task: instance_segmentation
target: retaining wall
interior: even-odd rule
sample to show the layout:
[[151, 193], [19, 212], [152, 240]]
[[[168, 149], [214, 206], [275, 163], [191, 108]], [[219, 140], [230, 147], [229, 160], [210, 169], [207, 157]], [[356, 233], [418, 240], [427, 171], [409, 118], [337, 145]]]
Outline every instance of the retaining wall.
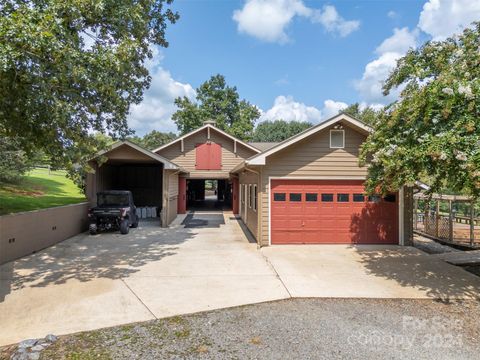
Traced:
[[87, 213], [89, 204], [85, 202], [83, 203], [75, 204], [8, 215], [0, 216], [0, 264], [2, 264], [30, 254], [55, 244], [80, 233], [87, 229], [88, 222]]

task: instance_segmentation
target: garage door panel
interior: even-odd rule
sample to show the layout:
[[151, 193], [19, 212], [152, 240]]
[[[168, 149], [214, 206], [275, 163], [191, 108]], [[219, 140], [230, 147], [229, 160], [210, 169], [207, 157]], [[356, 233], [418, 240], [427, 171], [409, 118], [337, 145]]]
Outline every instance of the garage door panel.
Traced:
[[[328, 180], [272, 180], [271, 223], [271, 239], [273, 244], [280, 243], [290, 243], [371, 244], [387, 244], [398, 243], [398, 205], [396, 197], [391, 197], [390, 202], [382, 200], [378, 203], [367, 200], [366, 196], [361, 196], [364, 192], [362, 181]], [[285, 193], [285, 201], [277, 202], [272, 199], [275, 192]], [[289, 201], [294, 198], [301, 201]], [[296, 195], [290, 198], [291, 193]]]

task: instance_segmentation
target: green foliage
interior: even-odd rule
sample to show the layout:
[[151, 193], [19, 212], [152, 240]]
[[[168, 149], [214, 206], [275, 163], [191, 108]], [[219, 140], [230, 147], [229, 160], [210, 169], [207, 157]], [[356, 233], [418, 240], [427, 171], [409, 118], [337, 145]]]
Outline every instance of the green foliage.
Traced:
[[279, 142], [291, 137], [311, 127], [313, 124], [306, 122], [293, 121], [289, 122], [282, 120], [276, 120], [274, 121], [266, 121], [258, 124], [254, 131], [252, 138], [252, 141], [261, 142]]
[[194, 102], [186, 97], [174, 99], [178, 110], [173, 114], [172, 118], [176, 124], [181, 134], [185, 134], [202, 126], [204, 121], [209, 120], [215, 121], [218, 128], [242, 140], [249, 140], [252, 134], [255, 121], [260, 117], [260, 112], [256, 107], [245, 100], [240, 100], [236, 87], [231, 87], [227, 85], [223, 75], [217, 74], [201, 85], [196, 91], [196, 101]]
[[113, 137], [126, 137], [131, 133], [126, 121], [130, 105], [139, 103], [151, 80], [144, 61], [152, 56], [152, 45], [167, 46], [165, 31], [168, 22], [174, 23], [179, 16], [164, 6], [170, 4], [173, 0], [144, 0], [140, 1], [122, 0], [3, 0], [0, 6], [0, 135], [18, 138], [20, 148], [29, 155], [41, 149], [58, 166], [70, 166], [81, 163], [94, 154], [100, 145], [92, 135], [93, 131], [104, 132]]
[[16, 139], [5, 137], [0, 137], [0, 184], [17, 182], [32, 166], [32, 162], [26, 157], [24, 152], [19, 148], [19, 143]]
[[146, 134], [142, 137], [136, 136], [128, 138], [129, 140], [149, 150], [153, 150], [165, 144], [170, 142], [176, 138], [175, 134], [171, 132], [165, 133], [158, 131], [154, 130]]
[[370, 126], [374, 125], [376, 120], [379, 115], [380, 111], [373, 108], [369, 106], [363, 108], [359, 103], [355, 103], [350, 105], [341, 112], [343, 112], [361, 121]]
[[[82, 191], [84, 194], [86, 189], [86, 181], [87, 173], [92, 172], [93, 170], [88, 163], [77, 163], [67, 168], [67, 177], [73, 181]], [[102, 150], [106, 149], [116, 142], [109, 136], [99, 132], [97, 132], [90, 136], [94, 141], [90, 145], [89, 152], [95, 154]], [[54, 169], [59, 169], [58, 164], [53, 166]], [[48, 165], [55, 164], [54, 162], [50, 162]]]
[[391, 73], [384, 87], [386, 95], [395, 87], [403, 86], [400, 99], [388, 107], [379, 117], [374, 126], [376, 130], [363, 146], [361, 157], [363, 162], [370, 161], [367, 186], [370, 191], [377, 189], [383, 191], [396, 190], [403, 184], [411, 185], [418, 179], [428, 179], [432, 192], [439, 192], [444, 188], [479, 198], [480, 192], [480, 23], [474, 23], [472, 29], [467, 29], [457, 37], [440, 42], [429, 42], [417, 50], [411, 50], [398, 61], [396, 69]]
[[38, 168], [28, 172], [20, 179], [13, 184], [0, 184], [0, 215], [17, 212], [34, 210], [82, 202], [85, 201], [85, 197], [76, 185], [67, 176], [66, 171], [50, 171], [46, 168]]

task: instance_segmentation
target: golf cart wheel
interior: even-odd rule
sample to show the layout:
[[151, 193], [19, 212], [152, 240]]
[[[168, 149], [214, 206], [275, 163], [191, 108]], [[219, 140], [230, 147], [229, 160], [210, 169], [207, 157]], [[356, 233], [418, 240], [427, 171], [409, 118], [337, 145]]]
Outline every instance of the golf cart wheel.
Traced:
[[120, 233], [123, 234], [128, 234], [129, 232], [129, 226], [128, 219], [123, 219], [120, 224]]
[[97, 233], [97, 225], [95, 224], [90, 224], [89, 227], [89, 231], [90, 235], [96, 235]]

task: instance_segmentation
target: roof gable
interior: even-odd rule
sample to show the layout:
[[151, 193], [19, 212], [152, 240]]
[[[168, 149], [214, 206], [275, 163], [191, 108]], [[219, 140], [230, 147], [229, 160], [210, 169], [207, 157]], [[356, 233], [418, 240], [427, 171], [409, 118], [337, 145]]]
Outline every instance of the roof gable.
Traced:
[[134, 143], [127, 140], [119, 141], [115, 143], [108, 149], [99, 152], [95, 157], [104, 156], [108, 156], [107, 154], [123, 146], [127, 146], [139, 152], [147, 157], [164, 164], [164, 169], [178, 170], [180, 167], [169, 160], [142, 147]]
[[344, 113], [341, 113], [333, 117], [300, 133], [281, 142], [275, 146], [246, 160], [246, 165], [265, 165], [267, 157], [313, 135], [341, 121], [346, 122], [358, 131], [368, 134], [374, 130], [371, 127], [360, 121]]
[[257, 153], [260, 153], [260, 150], [239, 139], [238, 139], [216, 127], [210, 124], [207, 124], [203, 126], [184, 135], [174, 140], [155, 149], [152, 151], [155, 153], [168, 147], [178, 142], [186, 139], [206, 129], [209, 131], [215, 131], [237, 143], [242, 145], [251, 150]]

